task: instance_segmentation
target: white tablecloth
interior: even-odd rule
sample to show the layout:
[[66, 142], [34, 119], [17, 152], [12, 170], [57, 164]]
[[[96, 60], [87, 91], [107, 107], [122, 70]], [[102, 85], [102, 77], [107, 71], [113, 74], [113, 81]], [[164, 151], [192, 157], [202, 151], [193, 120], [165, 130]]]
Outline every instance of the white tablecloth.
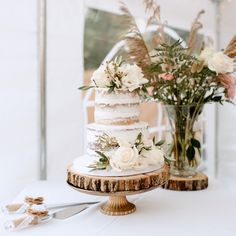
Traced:
[[[99, 205], [93, 206], [79, 214], [65, 220], [54, 220], [23, 230], [16, 232], [6, 232], [2, 227], [2, 223], [7, 218], [0, 214], [0, 221], [1, 225], [0, 232], [1, 236], [13, 235], [26, 236], [45, 236], [49, 235], [56, 236], [70, 236], [74, 235], [99, 236], [124, 236], [128, 235], [143, 236], [155, 235], [170, 236], [236, 236], [236, 192], [228, 190], [220, 183], [214, 181], [207, 190], [192, 192], [179, 192], [157, 189], [147, 193], [128, 197], [131, 202], [135, 202], [137, 209], [135, 213], [125, 216], [106, 216], [99, 212]], [[95, 200], [105, 201], [106, 197], [91, 196], [76, 191], [72, 189], [65, 183], [61, 182], [40, 181], [31, 184], [27, 187], [18, 195], [16, 200], [21, 201], [27, 195], [44, 196], [47, 203], [56, 203]]]

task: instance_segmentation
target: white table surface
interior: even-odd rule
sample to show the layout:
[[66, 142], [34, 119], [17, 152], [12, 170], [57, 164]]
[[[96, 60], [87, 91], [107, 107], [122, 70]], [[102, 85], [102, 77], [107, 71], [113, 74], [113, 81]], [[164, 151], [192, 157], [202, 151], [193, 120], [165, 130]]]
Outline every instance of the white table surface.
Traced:
[[[125, 216], [106, 216], [99, 212], [99, 205], [93, 206], [79, 214], [65, 220], [53, 220], [30, 228], [15, 232], [6, 232], [2, 227], [2, 223], [6, 220], [6, 216], [0, 214], [0, 236], [12, 235], [27, 236], [45, 236], [49, 235], [56, 236], [72, 235], [121, 236], [131, 235], [140, 236], [158, 235], [167, 236], [236, 236], [236, 193], [218, 182], [212, 182], [207, 190], [191, 192], [180, 192], [157, 189], [147, 193], [128, 197], [130, 201], [135, 202], [137, 209], [135, 213]], [[56, 203], [95, 200], [105, 201], [106, 197], [90, 196], [71, 189], [66, 183], [60, 182], [40, 181], [31, 184], [27, 187], [17, 196], [16, 200], [21, 201], [27, 195], [44, 196], [46, 203]]]

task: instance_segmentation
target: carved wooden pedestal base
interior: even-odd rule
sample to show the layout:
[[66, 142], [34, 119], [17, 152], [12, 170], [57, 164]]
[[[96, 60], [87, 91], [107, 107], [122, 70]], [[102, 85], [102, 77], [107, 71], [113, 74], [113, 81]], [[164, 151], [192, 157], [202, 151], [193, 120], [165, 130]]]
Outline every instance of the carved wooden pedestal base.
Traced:
[[109, 196], [109, 198], [107, 202], [101, 206], [101, 212], [104, 214], [115, 216], [121, 215], [125, 215], [133, 213], [136, 209], [135, 205], [129, 202], [128, 201], [126, 197], [127, 196]]
[[198, 172], [195, 176], [191, 177], [179, 177], [170, 175], [170, 177], [168, 181], [163, 185], [163, 188], [171, 190], [182, 191], [193, 191], [206, 189], [208, 186], [208, 177], [204, 174], [200, 172]]
[[169, 167], [166, 165], [161, 168], [157, 170], [151, 172], [129, 176], [98, 176], [85, 174], [74, 171], [71, 165], [68, 169], [67, 181], [70, 186], [76, 190], [85, 193], [94, 195], [107, 196], [109, 197], [108, 201], [101, 206], [101, 212], [108, 215], [114, 216], [131, 214], [131, 213], [135, 212], [136, 208], [134, 204], [127, 201], [126, 195], [131, 195], [146, 192], [152, 190], [165, 184], [169, 177]]

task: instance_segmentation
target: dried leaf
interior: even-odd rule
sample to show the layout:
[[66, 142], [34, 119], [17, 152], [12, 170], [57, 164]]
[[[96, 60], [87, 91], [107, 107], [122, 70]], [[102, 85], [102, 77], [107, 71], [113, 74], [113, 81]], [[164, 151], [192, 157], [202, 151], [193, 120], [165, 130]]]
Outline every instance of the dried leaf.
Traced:
[[224, 51], [225, 54], [232, 58], [235, 58], [236, 56], [236, 36], [235, 34]]
[[138, 66], [142, 68], [144, 74], [147, 75], [148, 71], [147, 69], [151, 62], [151, 59], [149, 53], [148, 48], [140, 31], [136, 23], [135, 19], [124, 3], [121, 3], [121, 7], [120, 8], [123, 13], [124, 24], [128, 26], [128, 30], [125, 35], [124, 38], [130, 57]]
[[148, 17], [147, 26], [148, 26], [152, 24], [156, 24], [158, 25], [157, 32], [154, 36], [153, 40], [156, 44], [157, 47], [157, 45], [165, 42], [164, 25], [161, 19], [161, 14], [160, 7], [156, 2], [155, 0], [144, 0], [145, 8], [146, 13], [149, 13], [150, 15], [149, 19]]
[[191, 54], [192, 54], [193, 51], [196, 45], [197, 34], [199, 30], [200, 29], [204, 26], [202, 24], [199, 20], [202, 14], [206, 13], [204, 12], [206, 11], [202, 10], [197, 14], [197, 16], [194, 21], [191, 27], [191, 28], [188, 40], [188, 53]]

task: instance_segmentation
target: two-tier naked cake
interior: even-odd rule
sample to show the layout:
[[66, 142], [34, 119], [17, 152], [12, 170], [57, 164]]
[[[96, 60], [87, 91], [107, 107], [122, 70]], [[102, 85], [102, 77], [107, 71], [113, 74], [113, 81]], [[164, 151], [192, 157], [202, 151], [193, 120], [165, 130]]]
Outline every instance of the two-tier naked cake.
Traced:
[[73, 165], [69, 168], [73, 171], [89, 175], [106, 176], [125, 176], [148, 172], [161, 168], [164, 164], [164, 155], [159, 143], [156, 143], [155, 139], [149, 140], [148, 124], [139, 120], [140, 110], [139, 106], [140, 102], [139, 92], [148, 81], [144, 79], [140, 68], [135, 65], [126, 64], [122, 65], [116, 62], [111, 62], [101, 66], [98, 70], [94, 72], [92, 79], [95, 89], [95, 109], [94, 118], [95, 122], [87, 125], [87, 141], [88, 145], [86, 154], [74, 160]]

